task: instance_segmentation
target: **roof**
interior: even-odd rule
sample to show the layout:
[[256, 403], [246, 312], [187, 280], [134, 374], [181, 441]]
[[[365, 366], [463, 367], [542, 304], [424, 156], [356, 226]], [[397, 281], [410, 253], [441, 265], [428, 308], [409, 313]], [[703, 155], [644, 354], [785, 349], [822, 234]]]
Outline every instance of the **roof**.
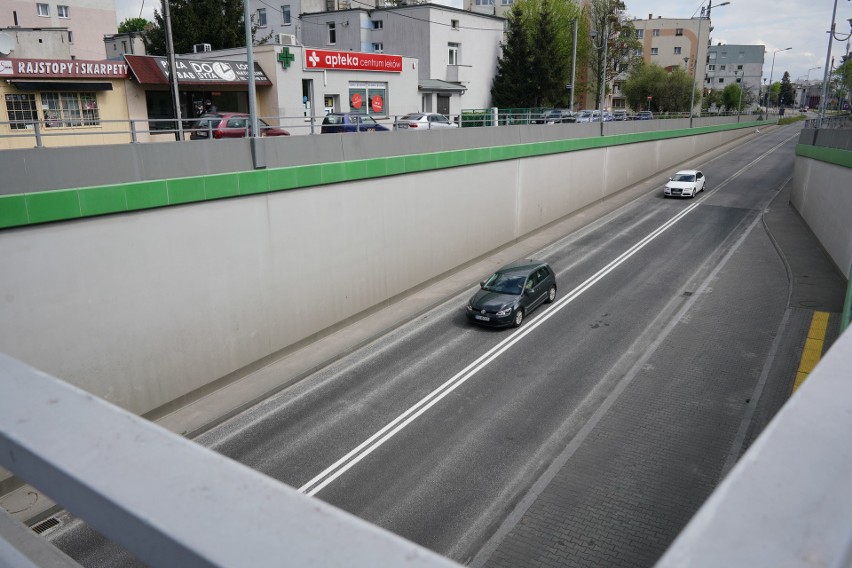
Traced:
[[452, 83], [437, 79], [420, 79], [418, 82], [418, 88], [420, 91], [435, 92], [457, 92], [462, 93], [466, 91], [466, 87], [456, 83]]

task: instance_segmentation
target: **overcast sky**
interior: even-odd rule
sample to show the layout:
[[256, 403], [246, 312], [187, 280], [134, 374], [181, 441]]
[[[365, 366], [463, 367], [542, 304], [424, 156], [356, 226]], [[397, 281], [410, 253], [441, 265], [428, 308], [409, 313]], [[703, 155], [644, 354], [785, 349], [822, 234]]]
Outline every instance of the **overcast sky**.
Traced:
[[[786, 70], [794, 82], [799, 78], [822, 79], [826, 56], [834, 0], [731, 0], [728, 6], [719, 6], [723, 0], [714, 0], [716, 4], [711, 13], [714, 30], [711, 35], [713, 43], [765, 45], [767, 51], [764, 68], [764, 77], [769, 78], [774, 51], [792, 46], [793, 50], [776, 53], [772, 79], [777, 82]], [[699, 15], [701, 6], [707, 5], [701, 0], [625, 0], [626, 10], [631, 17], [646, 18], [651, 14], [667, 18], [688, 18]], [[131, 17], [144, 17], [152, 21], [154, 9], [159, 7], [161, 0], [116, 0], [117, 18], [119, 22]], [[850, 29], [847, 19], [852, 18], [852, 2], [848, 0], [837, 0], [837, 32], [848, 36]], [[847, 49], [847, 43], [834, 41], [832, 51], [837, 65]], [[436, 3], [453, 4], [453, 0], [432, 0]]]

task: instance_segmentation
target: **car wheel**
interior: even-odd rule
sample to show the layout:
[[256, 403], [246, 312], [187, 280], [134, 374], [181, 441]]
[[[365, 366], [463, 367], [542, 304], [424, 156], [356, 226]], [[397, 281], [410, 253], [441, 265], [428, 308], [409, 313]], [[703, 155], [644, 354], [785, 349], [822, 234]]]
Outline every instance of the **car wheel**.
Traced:
[[554, 301], [556, 294], [556, 288], [555, 286], [551, 286], [548, 292], [546, 303], [551, 303]]
[[515, 313], [513, 320], [513, 327], [518, 327], [522, 324], [524, 317], [524, 312], [522, 308], [518, 308]]

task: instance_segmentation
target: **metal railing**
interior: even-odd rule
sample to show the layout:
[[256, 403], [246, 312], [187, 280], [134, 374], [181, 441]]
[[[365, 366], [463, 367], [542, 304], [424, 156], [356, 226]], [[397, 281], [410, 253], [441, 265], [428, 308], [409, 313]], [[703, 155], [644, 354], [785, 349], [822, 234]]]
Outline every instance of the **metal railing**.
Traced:
[[[6, 355], [0, 356], [0, 464], [38, 489], [149, 566], [201, 568], [295, 566], [364, 567], [389, 566], [435, 568], [458, 568], [457, 563], [300, 492], [267, 476], [190, 441], [73, 386], [30, 367]], [[0, 537], [0, 566], [36, 566], [15, 561], [33, 547], [37, 537], [33, 531], [31, 543]]]
[[[196, 119], [184, 120], [182, 129], [177, 129], [174, 118], [147, 118], [124, 120], [79, 120], [72, 126], [56, 126], [50, 121], [0, 121], [0, 132], [9, 131], [0, 135], [0, 149], [35, 147], [39, 148], [78, 145], [172, 141], [180, 140], [182, 132], [184, 140], [196, 138], [214, 139], [214, 127], [206, 122], [203, 127], [196, 127]], [[547, 108], [524, 108], [520, 109], [467, 109], [456, 115], [447, 115], [451, 122], [461, 128], [528, 125], [546, 122], [540, 119]], [[323, 116], [263, 116], [258, 118], [269, 124], [270, 128], [282, 128], [292, 135], [323, 134]], [[385, 130], [400, 130], [396, 127], [403, 115], [391, 115], [386, 117], [380, 117], [377, 121]], [[689, 113], [662, 113], [654, 116], [655, 121], [689, 117]], [[350, 126], [346, 131], [360, 134], [374, 132], [357, 123]], [[737, 113], [713, 113], [705, 112], [699, 117], [735, 116]], [[250, 128], [247, 123], [241, 136], [248, 137]], [[68, 144], [68, 137], [74, 137], [74, 144]], [[635, 119], [635, 115], [626, 115], [627, 120]], [[429, 126], [416, 130], [431, 130]], [[193, 136], [203, 132], [207, 136]], [[608, 117], [606, 121], [615, 120]]]

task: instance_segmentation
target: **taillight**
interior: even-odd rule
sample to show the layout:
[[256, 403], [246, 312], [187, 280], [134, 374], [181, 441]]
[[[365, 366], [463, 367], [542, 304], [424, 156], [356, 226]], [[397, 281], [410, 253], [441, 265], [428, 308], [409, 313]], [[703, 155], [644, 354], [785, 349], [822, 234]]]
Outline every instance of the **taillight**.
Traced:
[[409, 128], [418, 128], [418, 124], [416, 123], [410, 123], [409, 126]]
[[222, 132], [218, 130], [214, 130], [216, 131], [213, 131], [213, 138], [216, 139], [221, 139], [222, 137]]

